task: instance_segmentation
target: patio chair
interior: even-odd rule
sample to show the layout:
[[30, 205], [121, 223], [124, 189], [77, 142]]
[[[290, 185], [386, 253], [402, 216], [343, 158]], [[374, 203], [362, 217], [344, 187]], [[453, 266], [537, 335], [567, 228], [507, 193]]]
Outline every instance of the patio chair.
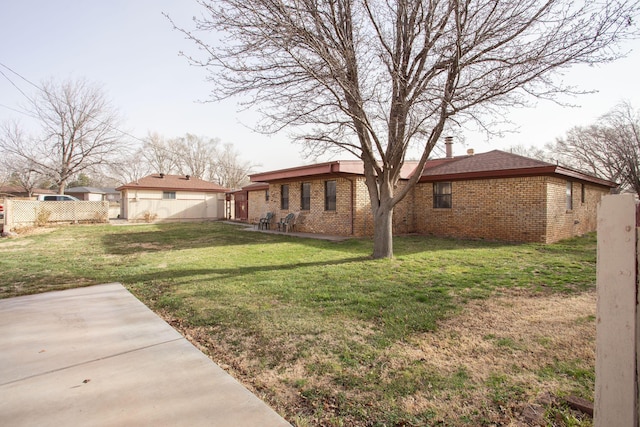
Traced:
[[278, 231], [281, 231], [286, 232], [288, 228], [290, 232], [292, 229], [293, 224], [295, 220], [295, 214], [293, 213], [289, 213], [286, 217], [280, 220], [277, 225], [278, 225]]
[[258, 225], [258, 229], [266, 229], [266, 230], [270, 229], [270, 226], [274, 216], [274, 212], [267, 212], [265, 216], [265, 217], [260, 218]]

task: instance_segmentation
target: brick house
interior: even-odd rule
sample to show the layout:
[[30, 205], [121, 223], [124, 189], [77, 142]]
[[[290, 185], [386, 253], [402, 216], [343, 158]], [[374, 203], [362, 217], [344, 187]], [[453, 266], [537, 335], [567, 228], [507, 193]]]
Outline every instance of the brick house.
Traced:
[[263, 217], [269, 209], [269, 184], [258, 182], [246, 186], [241, 189], [227, 193], [228, 195], [232, 196], [233, 202], [233, 218], [240, 221], [245, 221], [251, 223], [257, 223], [259, 218]]
[[[596, 230], [596, 206], [602, 195], [609, 193], [617, 184], [560, 166], [501, 151], [496, 150], [486, 153], [429, 160], [417, 185], [394, 209], [393, 234], [417, 233], [442, 236], [525, 242], [549, 243]], [[297, 224], [297, 231], [350, 236], [367, 236], [373, 234], [373, 220], [361, 161], [336, 161], [251, 175], [250, 180], [268, 184], [269, 201], [261, 206], [262, 211], [273, 211], [278, 219], [290, 212], [300, 212], [300, 219]], [[416, 162], [406, 162], [401, 175], [400, 186], [415, 172]], [[249, 211], [252, 203], [249, 195]]]
[[121, 209], [120, 218], [131, 221], [152, 220], [202, 220], [221, 219], [225, 217], [225, 193], [229, 190], [214, 183], [191, 177], [178, 175], [153, 174], [116, 188], [116, 190], [121, 192]]

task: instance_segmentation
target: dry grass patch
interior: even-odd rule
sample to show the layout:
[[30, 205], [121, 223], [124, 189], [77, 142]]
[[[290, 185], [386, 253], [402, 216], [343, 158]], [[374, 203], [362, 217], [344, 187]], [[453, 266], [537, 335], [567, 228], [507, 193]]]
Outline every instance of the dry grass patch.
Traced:
[[[398, 356], [394, 366], [390, 366], [389, 375], [406, 366], [419, 362], [426, 364], [446, 376], [453, 377], [463, 372], [466, 379], [464, 387], [453, 397], [451, 391], [429, 393], [421, 392], [405, 398], [403, 402], [406, 410], [413, 413], [422, 413], [432, 409], [442, 421], [477, 416], [480, 408], [490, 408], [497, 405], [497, 411], [486, 411], [492, 422], [504, 422], [506, 417], [515, 420], [526, 404], [535, 403], [549, 394], [556, 396], [575, 393], [592, 400], [591, 388], [587, 391], [575, 388], [574, 381], [563, 374], [563, 370], [591, 371], [595, 363], [595, 324], [596, 298], [594, 292], [566, 296], [558, 294], [544, 295], [514, 290], [503, 290], [500, 296], [468, 303], [462, 314], [442, 322], [437, 332], [418, 335], [408, 342], [395, 344], [388, 353]], [[551, 371], [559, 375], [544, 375]], [[443, 400], [443, 394], [450, 397]]]
[[460, 314], [440, 322], [436, 332], [417, 334], [380, 350], [370, 346], [375, 333], [366, 323], [350, 321], [339, 325], [306, 324], [298, 326], [299, 334], [275, 336], [267, 343], [257, 338], [263, 334], [247, 334], [240, 329], [189, 326], [165, 313], [168, 321], [215, 361], [297, 426], [384, 425], [395, 411], [414, 425], [444, 425], [448, 426], [491, 425], [515, 426], [538, 425], [522, 413], [534, 407], [540, 414], [539, 423], [551, 425], [591, 425], [588, 417], [559, 408], [562, 396], [572, 394], [592, 399], [593, 384], [588, 378], [583, 387], [576, 385], [576, 373], [592, 372], [595, 361], [594, 339], [595, 292], [568, 295], [536, 293], [505, 288], [492, 297], [468, 302]]

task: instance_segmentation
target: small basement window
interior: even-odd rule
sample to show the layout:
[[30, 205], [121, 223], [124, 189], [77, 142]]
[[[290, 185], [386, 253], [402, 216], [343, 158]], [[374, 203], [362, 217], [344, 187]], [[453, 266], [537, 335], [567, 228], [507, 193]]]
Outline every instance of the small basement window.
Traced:
[[170, 192], [164, 191], [162, 197], [164, 199], [176, 199], [176, 192]]
[[439, 209], [450, 209], [452, 206], [452, 186], [451, 182], [438, 182], [433, 184], [433, 207]]

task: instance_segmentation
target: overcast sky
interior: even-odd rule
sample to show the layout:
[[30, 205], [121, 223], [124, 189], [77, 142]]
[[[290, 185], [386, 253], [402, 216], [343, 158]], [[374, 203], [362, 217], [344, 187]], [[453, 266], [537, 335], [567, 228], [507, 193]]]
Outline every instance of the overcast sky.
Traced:
[[[36, 85], [47, 79], [85, 78], [100, 85], [124, 118], [123, 130], [141, 139], [149, 132], [157, 132], [169, 138], [190, 133], [219, 139], [222, 143], [234, 143], [243, 159], [259, 165], [255, 172], [296, 166], [310, 162], [300, 154], [300, 147], [292, 144], [285, 133], [268, 137], [253, 132], [249, 129], [257, 119], [251, 112], [240, 113], [234, 100], [223, 103], [203, 103], [212, 87], [206, 82], [206, 71], [189, 65], [186, 60], [178, 55], [179, 51], [193, 51], [193, 47], [179, 32], [174, 31], [162, 12], [167, 13], [180, 26], [190, 27], [192, 16], [200, 14], [200, 8], [193, 0], [19, 0], [0, 0], [0, 71], [24, 92], [32, 95], [36, 89], [1, 65], [8, 67]], [[488, 139], [483, 135], [469, 132], [463, 134], [466, 145], [457, 144], [453, 154], [465, 154], [467, 147], [482, 152], [495, 148], [504, 149], [517, 144], [543, 146], [576, 125], [588, 125], [624, 99], [629, 100], [636, 108], [640, 108], [640, 85], [637, 80], [640, 67], [640, 41], [625, 46], [632, 52], [627, 57], [612, 64], [570, 69], [563, 78], [567, 81], [599, 93], [582, 96], [573, 100], [580, 108], [561, 107], [549, 102], [539, 102], [535, 108], [515, 110], [507, 117], [513, 121], [520, 131]], [[28, 127], [29, 118], [15, 111], [26, 105], [26, 99], [4, 76], [0, 75], [0, 122], [16, 118]]]

